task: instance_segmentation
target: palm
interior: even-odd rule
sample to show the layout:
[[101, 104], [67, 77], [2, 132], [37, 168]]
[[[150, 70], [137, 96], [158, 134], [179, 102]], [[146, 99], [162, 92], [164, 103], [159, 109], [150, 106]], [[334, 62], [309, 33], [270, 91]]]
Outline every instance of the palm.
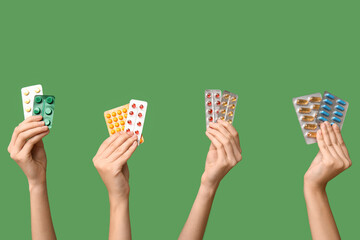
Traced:
[[32, 150], [28, 154], [28, 156], [26, 156], [27, 161], [26, 161], [24, 166], [21, 166], [28, 179], [31, 180], [39, 178], [39, 176], [45, 177], [46, 173], [46, 168], [47, 160], [43, 142], [42, 140], [35, 144]]

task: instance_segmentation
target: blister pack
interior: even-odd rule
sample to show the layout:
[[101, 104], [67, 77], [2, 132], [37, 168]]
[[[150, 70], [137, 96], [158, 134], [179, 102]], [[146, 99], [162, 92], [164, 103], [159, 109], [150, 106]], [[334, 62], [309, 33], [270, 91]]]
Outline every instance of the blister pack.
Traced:
[[323, 122], [328, 121], [332, 124], [338, 124], [338, 125], [341, 130], [348, 108], [349, 103], [345, 101], [326, 91], [325, 91], [320, 105], [320, 109], [316, 121], [319, 124]]
[[219, 110], [218, 119], [224, 120], [229, 122], [231, 125], [233, 122], [236, 106], [238, 99], [238, 95], [235, 94], [228, 91], [223, 91], [221, 99], [221, 104]]
[[[104, 116], [109, 134], [109, 135], [113, 135], [117, 132], [124, 131], [125, 129], [125, 124], [128, 116], [129, 104], [128, 104], [112, 109], [108, 110], [104, 112]], [[141, 135], [140, 143], [143, 143], [144, 139]]]
[[293, 98], [293, 104], [300, 124], [302, 131], [304, 137], [307, 144], [312, 144], [316, 142], [316, 133], [319, 128], [316, 121], [320, 107], [320, 104], [322, 100], [321, 93], [315, 93], [309, 95]]
[[206, 123], [206, 127], [207, 129], [210, 122], [215, 122], [217, 121], [220, 107], [221, 94], [221, 90], [215, 90], [207, 89], [209, 90], [205, 90], [205, 109]]
[[24, 116], [25, 120], [28, 117], [33, 115], [33, 111], [34, 99], [35, 95], [42, 95], [43, 93], [42, 85], [38, 84], [39, 85], [35, 85], [22, 88], [21, 91], [22, 100]]
[[42, 120], [44, 121], [46, 126], [48, 126], [49, 129], [52, 128], [53, 122], [54, 111], [55, 101], [55, 97], [51, 95], [35, 95], [33, 109], [33, 115], [40, 115], [44, 118]]
[[137, 100], [132, 99], [129, 104], [128, 116], [125, 125], [125, 131], [128, 132], [134, 132], [137, 136], [138, 134], [138, 141], [140, 144], [140, 139], [142, 135], [143, 128], [147, 109], [148, 102]]

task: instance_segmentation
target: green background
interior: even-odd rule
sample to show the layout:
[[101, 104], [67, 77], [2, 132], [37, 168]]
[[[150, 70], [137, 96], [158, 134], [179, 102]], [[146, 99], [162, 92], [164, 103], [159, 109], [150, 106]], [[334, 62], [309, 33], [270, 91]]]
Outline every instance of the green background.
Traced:
[[23, 120], [20, 91], [21, 87], [42, 83], [45, 93], [56, 95], [54, 126], [45, 142], [48, 158], [48, 189], [54, 225], [59, 239], [107, 239], [109, 211], [106, 189], [91, 161], [102, 141], [108, 136], [103, 115], [103, 111], [128, 103], [131, 98], [147, 100], [149, 104], [144, 131], [145, 141], [129, 161], [131, 188], [130, 205], [133, 239], [176, 239], [182, 228], [196, 195], [209, 143], [205, 135], [204, 102], [204, 89], [215, 88], [235, 92], [240, 96], [234, 124], [240, 134], [244, 160], [225, 177], [217, 193], [204, 239], [311, 239], [303, 195], [303, 176], [318, 150], [317, 144], [305, 145], [291, 100], [295, 97], [327, 90], [351, 103], [342, 132], [353, 161], [353, 167], [343, 173], [329, 184], [328, 193], [336, 220], [343, 239], [355, 239], [359, 234], [358, 223], [360, 195], [358, 188], [359, 178], [357, 145], [359, 129], [355, 122], [360, 118], [358, 110], [359, 48], [359, 1], [291, 1], [287, 0], [259, 1], [208, 1], [183, 0], [121, 1], [67, 0], [59, 1], [0, 1], [0, 67], [2, 116], [1, 121], [0, 182], [1, 186], [0, 215], [0, 239], [30, 239], [30, 217], [28, 188], [25, 176], [6, 151], [14, 127]]

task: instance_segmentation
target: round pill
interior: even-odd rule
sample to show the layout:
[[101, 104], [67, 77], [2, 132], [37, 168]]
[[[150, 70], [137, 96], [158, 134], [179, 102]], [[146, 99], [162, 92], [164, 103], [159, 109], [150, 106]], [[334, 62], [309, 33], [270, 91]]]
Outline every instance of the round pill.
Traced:
[[142, 117], [142, 113], [139, 113], [138, 116], [139, 117], [141, 118]]
[[326, 97], [330, 99], [334, 99], [334, 96], [329, 93], [326, 93], [325, 96]]
[[235, 109], [235, 104], [231, 104], [233, 105], [230, 105], [230, 109]]
[[27, 104], [31, 103], [30, 102], [30, 99], [27, 98], [27, 100], [26, 98], [24, 102]]
[[26, 112], [30, 112], [31, 111], [31, 107], [26, 107], [25, 110]]
[[227, 102], [223, 102], [222, 104], [223, 106], [227, 106]]
[[140, 126], [141, 126], [141, 122], [138, 122], [137, 125]]
[[52, 114], [52, 109], [50, 108], [46, 108], [45, 110], [45, 114], [49, 115]]
[[228, 114], [228, 116], [233, 116], [233, 112], [231, 110]]
[[112, 112], [111, 116], [112, 115], [114, 118], [116, 116], [116, 112]]
[[126, 132], [130, 132], [130, 129], [126, 129]]
[[209, 92], [206, 97], [209, 98], [211, 98], [211, 94]]
[[136, 108], [136, 104], [134, 104], [136, 103], [132, 104], [132, 108]]
[[126, 122], [130, 125], [133, 123], [131, 122], [133, 121], [129, 120]]
[[212, 102], [210, 101], [208, 101], [207, 104], [207, 106], [212, 106]]
[[221, 95], [217, 93], [215, 96], [217, 98], [221, 97], [219, 96]]
[[111, 115], [110, 114], [106, 114], [106, 118], [111, 118]]
[[120, 111], [119, 109], [117, 112], [118, 115], [121, 115], [122, 113], [121, 109]]
[[209, 121], [212, 122], [213, 121], [213, 117], [209, 117]]
[[44, 121], [46, 126], [50, 126], [51, 122], [49, 119], [45, 119], [45, 121]]
[[220, 105], [220, 101], [218, 101], [217, 100], [216, 105]]
[[114, 117], [113, 120], [115, 122], [119, 121], [118, 120], [118, 118]]
[[125, 127], [126, 126], [122, 126], [121, 128], [123, 132], [124, 131]]
[[42, 98], [40, 96], [36, 96], [35, 99], [36, 104], [37, 103], [41, 103], [42, 102]]
[[47, 96], [46, 101], [48, 104], [52, 104], [54, 102], [54, 98], [52, 97], [48, 97]]
[[124, 114], [124, 118], [127, 118], [127, 114]]
[[127, 111], [127, 109], [125, 108], [121, 110], [124, 112], [122, 113], [126, 113]]
[[133, 111], [131, 111], [130, 110], [129, 115], [133, 115]]
[[136, 135], [139, 135], [139, 131], [137, 129], [135, 132]]
[[36, 88], [35, 91], [37, 93], [41, 92], [40, 91], [40, 88]]
[[114, 127], [113, 123], [112, 125], [111, 123], [109, 126], [110, 129], [113, 129]]
[[225, 108], [224, 110], [221, 111], [221, 114], [225, 114], [226, 112]]
[[219, 118], [222, 120], [226, 119], [222, 116], [222, 117]]
[[121, 126], [122, 125], [125, 125], [125, 121], [120, 121]]
[[229, 123], [232, 124], [232, 120], [228, 120]]
[[29, 95], [29, 90], [25, 89], [23, 92], [23, 93], [25, 96]]
[[41, 112], [40, 108], [34, 108], [34, 111], [33, 109], [34, 114], [36, 114], [37, 115], [41, 113]]
[[116, 131], [119, 132], [122, 130], [120, 128], [116, 128]]
[[234, 97], [230, 100], [233, 102], [234, 102], [238, 99], [235, 97]]
[[142, 109], [145, 107], [142, 105], [141, 104], [139, 108]]
[[109, 119], [108, 118], [107, 123], [111, 124], [113, 122], [111, 121], [113, 120]]
[[114, 134], [115, 132], [115, 130], [111, 130], [111, 134]]
[[121, 114], [118, 118], [121, 120], [123, 120], [123, 116]]
[[213, 110], [211, 109], [209, 109], [208, 112], [208, 114], [212, 114]]
[[117, 121], [115, 124], [115, 127], [119, 127], [119, 123]]
[[229, 94], [225, 94], [223, 97], [223, 98], [228, 99], [229, 98]]

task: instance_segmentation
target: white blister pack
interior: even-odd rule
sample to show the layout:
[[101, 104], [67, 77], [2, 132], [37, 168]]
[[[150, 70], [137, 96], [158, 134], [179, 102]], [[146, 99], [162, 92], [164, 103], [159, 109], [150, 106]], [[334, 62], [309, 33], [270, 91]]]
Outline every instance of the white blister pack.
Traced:
[[321, 93], [315, 93], [309, 95], [298, 97], [292, 99], [295, 110], [302, 130], [303, 135], [307, 144], [312, 144], [317, 142], [316, 137], [317, 130], [319, 130], [319, 127], [316, 121], [320, 107], [320, 104], [322, 100], [322, 96]]
[[42, 85], [38, 84], [39, 85], [35, 85], [22, 88], [21, 91], [22, 100], [24, 116], [25, 119], [33, 114], [33, 107], [34, 99], [35, 95], [43, 95], [43, 92]]
[[141, 139], [144, 124], [147, 107], [148, 103], [145, 101], [143, 101], [132, 99], [129, 104], [129, 107], [127, 119], [125, 125], [125, 131], [128, 132], [134, 132], [138, 137], [138, 142], [140, 142], [140, 137]]

